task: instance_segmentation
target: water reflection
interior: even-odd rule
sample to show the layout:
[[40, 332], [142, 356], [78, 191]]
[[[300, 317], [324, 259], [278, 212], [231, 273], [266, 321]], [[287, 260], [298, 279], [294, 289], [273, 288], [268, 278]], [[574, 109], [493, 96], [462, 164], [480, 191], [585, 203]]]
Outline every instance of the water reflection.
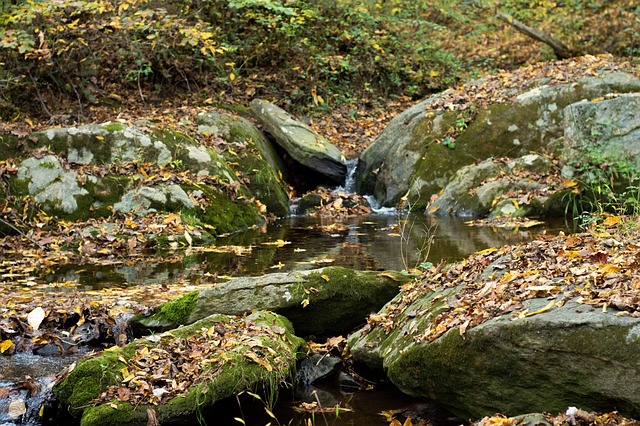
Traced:
[[[193, 250], [170, 252], [146, 260], [122, 261], [108, 265], [88, 266], [67, 265], [44, 277], [47, 282], [77, 281], [79, 290], [121, 287], [153, 283], [169, 285], [180, 281], [194, 283], [220, 276], [258, 275], [271, 272], [311, 269], [331, 265], [343, 266], [363, 270], [401, 270], [415, 267], [426, 260], [434, 263], [458, 260], [483, 249], [530, 240], [542, 232], [555, 233], [567, 229], [563, 221], [550, 223], [545, 226], [523, 230], [511, 230], [487, 227], [469, 227], [460, 218], [430, 217], [416, 214], [403, 217], [395, 215], [376, 215], [354, 218], [339, 222], [326, 218], [292, 217], [264, 227], [220, 238], [216, 242], [216, 246], [236, 246], [246, 248], [222, 253]], [[432, 237], [433, 244], [425, 244]]]

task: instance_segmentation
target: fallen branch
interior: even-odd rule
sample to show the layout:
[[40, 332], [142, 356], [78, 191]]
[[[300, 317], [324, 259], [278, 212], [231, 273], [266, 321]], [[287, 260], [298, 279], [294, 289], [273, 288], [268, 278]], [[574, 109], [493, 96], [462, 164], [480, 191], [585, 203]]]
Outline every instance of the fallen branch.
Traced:
[[558, 59], [566, 59], [574, 56], [570, 49], [565, 46], [562, 42], [550, 36], [535, 28], [530, 27], [518, 20], [503, 12], [498, 12], [498, 18], [506, 22], [522, 33], [534, 39], [549, 45], [554, 51]]

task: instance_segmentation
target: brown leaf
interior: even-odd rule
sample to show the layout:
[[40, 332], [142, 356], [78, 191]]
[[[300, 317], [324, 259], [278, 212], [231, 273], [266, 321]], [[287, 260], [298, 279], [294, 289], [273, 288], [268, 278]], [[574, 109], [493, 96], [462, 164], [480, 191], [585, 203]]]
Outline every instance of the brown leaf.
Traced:
[[131, 393], [130, 389], [123, 387], [119, 387], [117, 391], [118, 399], [125, 402], [130, 400]]

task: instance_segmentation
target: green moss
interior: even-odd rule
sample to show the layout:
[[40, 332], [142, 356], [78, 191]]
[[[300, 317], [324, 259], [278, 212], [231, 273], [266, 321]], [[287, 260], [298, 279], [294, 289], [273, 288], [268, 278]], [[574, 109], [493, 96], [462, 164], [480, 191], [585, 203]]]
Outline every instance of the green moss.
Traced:
[[[161, 424], [181, 421], [193, 420], [200, 407], [210, 406], [217, 401], [245, 390], [262, 392], [268, 400], [274, 397], [280, 384], [289, 377], [295, 366], [297, 356], [304, 344], [303, 340], [293, 335], [291, 324], [284, 318], [268, 312], [261, 312], [246, 319], [240, 319], [223, 315], [212, 315], [189, 326], [170, 331], [170, 335], [155, 343], [144, 341], [144, 345], [149, 347], [160, 346], [172, 336], [176, 338], [185, 338], [203, 328], [208, 328], [217, 323], [227, 323], [243, 321], [247, 324], [263, 325], [268, 327], [279, 326], [285, 329], [284, 333], [266, 333], [253, 335], [252, 339], [261, 340], [260, 348], [271, 348], [263, 353], [273, 368], [272, 372], [244, 356], [249, 347], [240, 344], [227, 351], [224, 363], [216, 367], [216, 372], [203, 383], [190, 387], [188, 391], [175, 397], [163, 404], [153, 407]], [[80, 401], [84, 404], [71, 411], [76, 417], [83, 409], [81, 421], [82, 426], [113, 425], [134, 425], [146, 423], [148, 406], [133, 406], [127, 402], [110, 401], [118, 406], [114, 409], [107, 403], [91, 406], [91, 402], [106, 385], [118, 383], [120, 379], [118, 373], [121, 367], [117, 357], [131, 358], [141, 343], [137, 341], [116, 352], [104, 352], [100, 357], [81, 361], [73, 372], [54, 389], [54, 393], [63, 404], [68, 404], [68, 399], [60, 399], [80, 385], [87, 389]], [[116, 379], [109, 382], [100, 382], [94, 371], [96, 367], [87, 368], [90, 364], [105, 365], [104, 370], [116, 372], [112, 373]], [[77, 380], [81, 374], [87, 374], [87, 381], [81, 383]], [[203, 371], [203, 375], [207, 375], [208, 371]]]
[[164, 321], [175, 324], [175, 326], [183, 325], [188, 323], [188, 319], [192, 312], [198, 297], [198, 291], [193, 291], [193, 292], [164, 304], [160, 306], [154, 315], [158, 318]]
[[83, 409], [91, 403], [100, 393], [104, 389], [108, 386], [118, 384], [121, 379], [119, 372], [124, 365], [117, 357], [123, 353], [119, 350], [104, 352], [100, 357], [94, 358], [90, 358], [81, 360], [67, 378], [59, 383], [53, 388], [53, 392], [57, 399], [64, 404], [69, 406], [73, 414]]
[[110, 132], [120, 132], [124, 130], [124, 128], [122, 124], [118, 123], [106, 123], [101, 126], [104, 130], [106, 130]]
[[210, 204], [204, 211], [194, 209], [190, 212], [199, 217], [202, 222], [214, 227], [217, 234], [234, 232], [260, 224], [262, 222], [262, 218], [254, 204], [248, 204], [241, 200], [232, 200], [226, 195], [212, 191], [211, 189], [202, 188], [205, 193]]

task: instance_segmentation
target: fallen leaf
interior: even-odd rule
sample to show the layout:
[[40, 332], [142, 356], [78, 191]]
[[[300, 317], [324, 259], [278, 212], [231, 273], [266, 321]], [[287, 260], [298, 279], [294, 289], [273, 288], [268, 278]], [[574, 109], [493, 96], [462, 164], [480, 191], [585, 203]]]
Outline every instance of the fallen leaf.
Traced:
[[0, 343], [0, 353], [3, 353], [9, 349], [13, 346], [13, 342], [9, 339], [5, 340]]
[[22, 399], [15, 399], [10, 402], [7, 413], [12, 419], [16, 419], [20, 417], [26, 413], [26, 405]]
[[27, 317], [27, 321], [34, 331], [38, 330], [38, 329], [45, 317], [45, 311], [41, 307], [37, 307], [30, 312]]

